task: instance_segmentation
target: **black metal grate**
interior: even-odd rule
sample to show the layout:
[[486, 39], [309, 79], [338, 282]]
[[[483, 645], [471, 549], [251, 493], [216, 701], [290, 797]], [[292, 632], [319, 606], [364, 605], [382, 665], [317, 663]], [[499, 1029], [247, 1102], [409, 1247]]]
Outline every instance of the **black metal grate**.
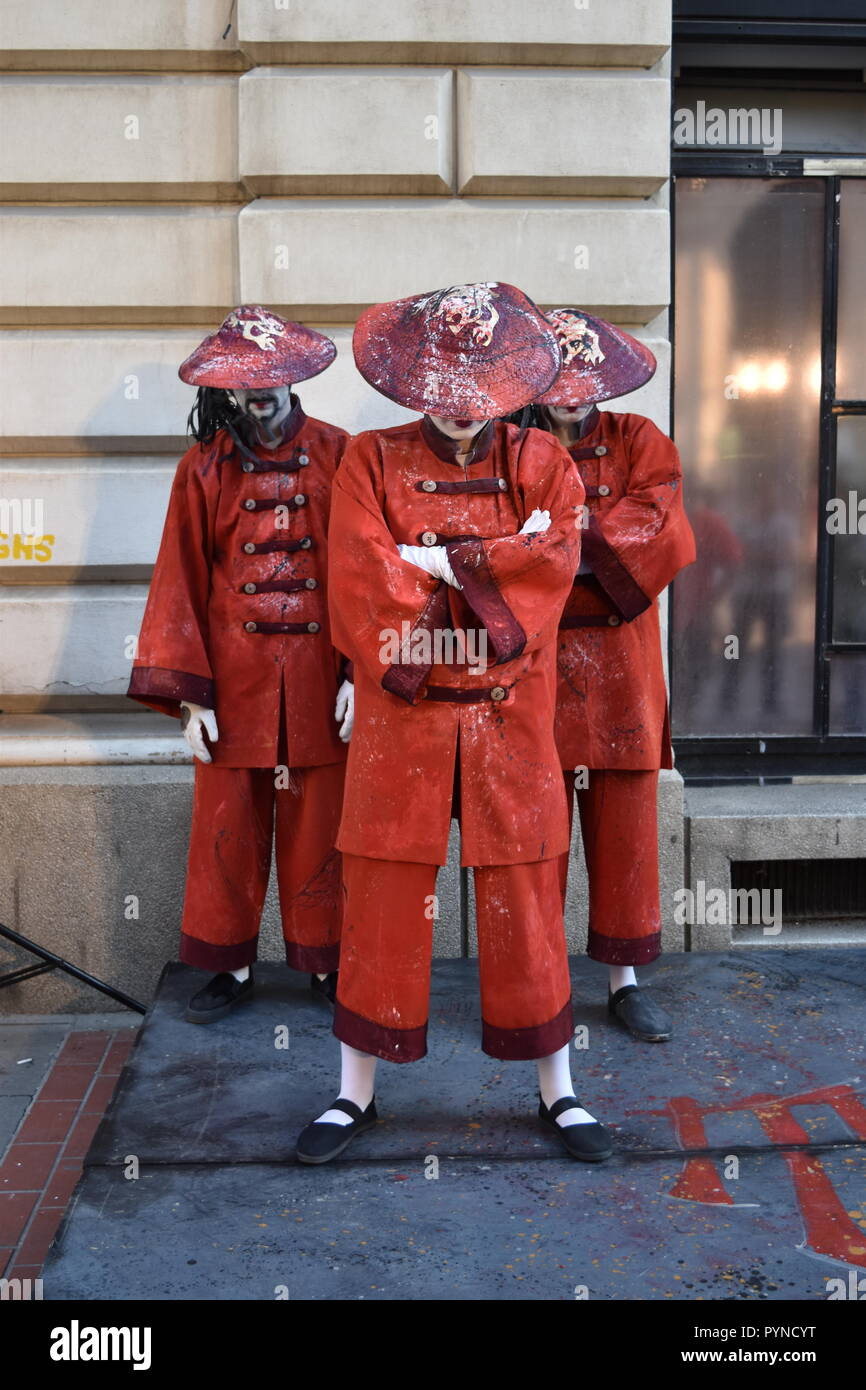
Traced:
[[781, 860], [735, 861], [731, 863], [731, 888], [736, 889], [781, 890], [782, 918], [786, 923], [805, 920], [866, 918], [866, 858], [851, 859]]

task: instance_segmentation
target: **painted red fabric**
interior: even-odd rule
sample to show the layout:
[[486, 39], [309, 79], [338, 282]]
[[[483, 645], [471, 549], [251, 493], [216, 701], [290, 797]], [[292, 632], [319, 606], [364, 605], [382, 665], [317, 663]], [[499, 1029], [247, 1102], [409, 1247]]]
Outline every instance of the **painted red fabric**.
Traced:
[[657, 597], [681, 569], [695, 560], [694, 537], [684, 509], [681, 466], [675, 444], [649, 420], [639, 415], [595, 411], [587, 431], [571, 450], [586, 490], [587, 527], [584, 531], [583, 554], [593, 573], [576, 577], [563, 613], [558, 642], [558, 678], [556, 740], [562, 767], [644, 770], [673, 766], [667, 700], [663, 667]]
[[[545, 432], [495, 422], [464, 469], [440, 439], [433, 448], [420, 420], [388, 430], [361, 434], [349, 444], [334, 483], [330, 531], [329, 599], [334, 643], [354, 664], [357, 704], [338, 847], [351, 855], [434, 864], [446, 862], [455, 762], [459, 740], [462, 784], [461, 817], [463, 863], [477, 865], [531, 862], [556, 857], [568, 846], [567, 811], [553, 731], [557, 624], [579, 562], [582, 486], [568, 453]], [[397, 544], [446, 544], [462, 593], [400, 558]], [[541, 535], [516, 534], [535, 508], [550, 511], [553, 525]], [[438, 481], [472, 483], [498, 478], [496, 491], [438, 491]], [[479, 694], [478, 700], [426, 697], [433, 690]], [[487, 650], [483, 671], [467, 659]], [[455, 633], [463, 633], [463, 654], [449, 643]]]
[[[426, 1054], [436, 866], [429, 863], [394, 862], [343, 855], [347, 901], [334, 1023], [336, 1037], [361, 1051], [397, 1062], [416, 1061]], [[527, 1060], [549, 1055], [567, 1044], [573, 1033], [570, 979], [560, 906], [557, 861], [477, 868], [474, 872], [482, 1018], [482, 1050], [503, 1060]]]
[[[587, 786], [575, 789], [575, 774], [565, 771], [564, 778], [570, 818], [577, 797], [589, 891], [589, 926], [586, 952], [592, 959], [609, 964], [639, 966], [656, 959], [661, 951], [661, 922], [659, 896], [657, 801], [658, 771], [590, 771]], [[562, 900], [565, 904], [569, 857], [566, 852], [559, 863]]]
[[274, 768], [237, 769], [197, 763], [186, 891], [179, 958], [188, 965], [217, 972], [236, 969], [256, 961], [259, 923], [267, 889], [274, 843], [282, 927], [287, 965], [300, 971], [326, 973], [337, 969], [343, 904], [339, 853], [335, 849], [345, 763], [295, 769], [277, 785]]
[[260, 465], [239, 457], [227, 432], [220, 431], [211, 444], [190, 447], [178, 466], [142, 625], [128, 695], [147, 706], [178, 717], [182, 699], [215, 708], [220, 738], [211, 748], [214, 763], [226, 767], [275, 767], [281, 715], [285, 715], [289, 766], [306, 767], [341, 761], [346, 757], [333, 715], [342, 662], [331, 643], [327, 601], [327, 527], [332, 481], [348, 437], [341, 429], [308, 417], [296, 401], [283, 443], [275, 450], [253, 449]]

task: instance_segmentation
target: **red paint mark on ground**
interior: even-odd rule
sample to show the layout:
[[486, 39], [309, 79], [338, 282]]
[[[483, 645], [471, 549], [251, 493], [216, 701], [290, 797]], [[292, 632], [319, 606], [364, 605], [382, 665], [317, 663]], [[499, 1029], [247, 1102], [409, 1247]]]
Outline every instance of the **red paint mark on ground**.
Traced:
[[[702, 1105], [690, 1097], [673, 1097], [663, 1109], [631, 1112], [669, 1117], [682, 1148], [709, 1147], [704, 1123], [707, 1115], [752, 1112], [774, 1145], [809, 1145], [811, 1138], [792, 1113], [793, 1106], [830, 1105], [857, 1138], [866, 1140], [866, 1108], [849, 1084], [829, 1085], [788, 1097], [759, 1093], [742, 1099]], [[835, 1191], [833, 1183], [819, 1156], [800, 1151], [783, 1154], [793, 1185], [794, 1193], [806, 1232], [806, 1245], [811, 1251], [857, 1266], [866, 1267], [866, 1234], [852, 1221]], [[707, 1157], [688, 1158], [670, 1194], [680, 1199], [710, 1204], [733, 1205], [733, 1200], [724, 1187], [715, 1160]]]

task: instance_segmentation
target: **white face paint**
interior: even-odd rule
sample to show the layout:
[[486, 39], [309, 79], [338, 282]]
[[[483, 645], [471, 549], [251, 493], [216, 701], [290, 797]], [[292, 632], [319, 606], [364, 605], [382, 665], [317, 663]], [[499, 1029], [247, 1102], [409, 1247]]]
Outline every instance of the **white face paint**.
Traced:
[[229, 393], [236, 401], [239, 409], [251, 419], [260, 429], [263, 434], [273, 435], [290, 412], [292, 407], [291, 398], [291, 384], [255, 389], [234, 389]]
[[440, 417], [431, 414], [427, 417], [437, 429], [451, 439], [460, 442], [469, 441], [475, 438], [488, 422], [484, 420], [476, 421], [463, 418]]
[[563, 426], [581, 422], [591, 411], [594, 405], [561, 406], [545, 406], [546, 411], [553, 424]]

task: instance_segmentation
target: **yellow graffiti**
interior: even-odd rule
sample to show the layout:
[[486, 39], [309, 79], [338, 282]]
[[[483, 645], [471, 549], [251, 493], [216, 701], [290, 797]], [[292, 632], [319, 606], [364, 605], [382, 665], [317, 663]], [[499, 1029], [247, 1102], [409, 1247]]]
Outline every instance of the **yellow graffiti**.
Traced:
[[43, 563], [51, 559], [56, 536], [47, 534], [40, 537], [23, 535], [17, 532], [10, 538], [0, 531], [0, 560], [18, 560], [35, 561]]

